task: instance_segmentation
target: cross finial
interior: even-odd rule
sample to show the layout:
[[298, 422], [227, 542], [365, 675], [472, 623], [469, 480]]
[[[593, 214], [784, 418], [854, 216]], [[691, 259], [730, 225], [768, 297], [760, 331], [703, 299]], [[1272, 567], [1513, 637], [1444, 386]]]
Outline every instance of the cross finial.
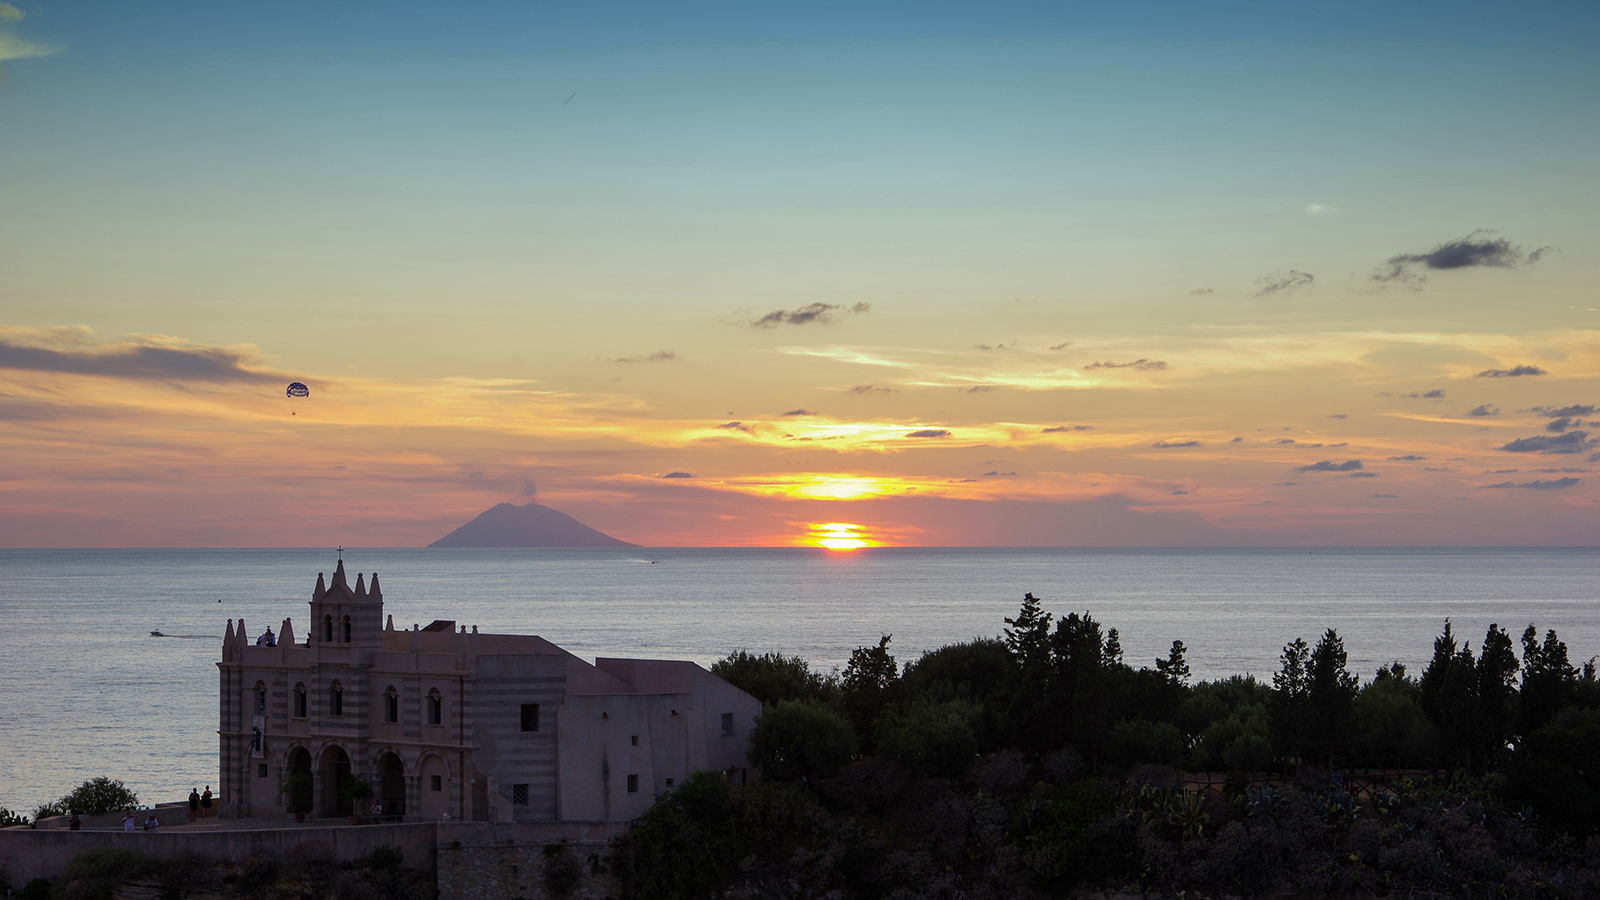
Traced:
[[342, 544], [337, 547], [338, 558], [342, 562], [342, 555], [343, 549]]

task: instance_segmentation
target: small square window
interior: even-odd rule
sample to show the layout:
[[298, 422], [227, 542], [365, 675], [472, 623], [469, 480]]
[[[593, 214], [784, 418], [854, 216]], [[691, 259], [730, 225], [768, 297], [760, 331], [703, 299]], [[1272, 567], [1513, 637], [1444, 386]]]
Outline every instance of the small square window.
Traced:
[[669, 788], [673, 787], [675, 783], [675, 779], [671, 778], [667, 778], [665, 781], [665, 786]]
[[627, 793], [639, 793], [639, 775], [635, 774], [630, 774], [626, 776]]
[[521, 704], [521, 732], [539, 732], [539, 704]]
[[732, 735], [734, 732], [734, 713], [725, 713], [721, 715], [721, 733], [724, 735]]
[[639, 735], [632, 735], [630, 738], [630, 742], [632, 746], [639, 746]]
[[265, 763], [260, 763], [257, 767], [257, 777], [265, 778], [268, 774], [268, 765]]
[[431, 775], [430, 787], [431, 791], [437, 792], [442, 791], [442, 775]]
[[528, 805], [529, 799], [529, 786], [526, 784], [514, 784], [512, 787], [512, 804], [517, 805], [524, 806]]

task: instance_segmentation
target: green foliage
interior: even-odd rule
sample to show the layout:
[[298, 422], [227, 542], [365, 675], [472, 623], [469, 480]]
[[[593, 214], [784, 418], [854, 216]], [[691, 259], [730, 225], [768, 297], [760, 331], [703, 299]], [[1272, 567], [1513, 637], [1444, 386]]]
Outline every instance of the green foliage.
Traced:
[[921, 703], [888, 712], [875, 726], [879, 752], [919, 777], [958, 778], [965, 774], [977, 757], [978, 744], [974, 727], [981, 714], [976, 705], [959, 699], [941, 703]]
[[1531, 807], [1546, 831], [1583, 836], [1600, 834], [1600, 753], [1600, 709], [1569, 708], [1527, 737], [1510, 767], [1506, 791], [1508, 798]]
[[59, 880], [65, 893], [77, 900], [110, 900], [116, 887], [124, 882], [154, 874], [160, 869], [155, 861], [141, 853], [118, 848], [97, 848], [80, 854], [67, 864]]
[[750, 735], [749, 756], [765, 777], [780, 780], [816, 779], [830, 776], [855, 756], [857, 744], [851, 723], [829, 708], [811, 701], [786, 701], [760, 714]]
[[35, 819], [74, 813], [84, 816], [103, 815], [133, 809], [139, 806], [139, 796], [121, 781], [102, 776], [86, 781], [53, 803], [41, 806], [35, 814]]
[[18, 893], [19, 900], [50, 900], [52, 892], [52, 883], [46, 878], [36, 878], [29, 881]]
[[382, 845], [374, 849], [367, 857], [365, 861], [366, 868], [376, 871], [397, 871], [402, 868], [404, 857], [403, 848], [393, 845]]
[[552, 896], [559, 897], [568, 897], [582, 884], [583, 864], [565, 845], [547, 845], [543, 851], [545, 863], [545, 882]]
[[374, 794], [371, 786], [363, 779], [357, 776], [352, 775], [345, 778], [340, 784], [336, 793], [339, 799], [346, 801], [359, 801], [370, 797]]
[[1129, 719], [1114, 726], [1105, 741], [1105, 754], [1108, 762], [1117, 767], [1126, 768], [1142, 763], [1176, 767], [1182, 764], [1185, 746], [1183, 735], [1175, 725], [1165, 722], [1155, 723], [1142, 719]]
[[712, 665], [711, 672], [760, 700], [766, 707], [787, 700], [831, 701], [837, 697], [840, 688], [836, 678], [810, 670], [809, 664], [799, 656], [787, 656], [769, 652], [758, 656], [744, 650], [738, 650]]
[[1186, 684], [1190, 674], [1190, 670], [1185, 660], [1186, 648], [1181, 640], [1174, 640], [1167, 658], [1155, 660], [1156, 671], [1165, 679], [1175, 685]]
[[843, 707], [855, 730], [856, 735], [870, 748], [873, 744], [872, 726], [885, 709], [890, 698], [890, 692], [898, 680], [898, 667], [894, 656], [887, 649], [892, 636], [884, 633], [876, 647], [859, 647], [853, 651], [842, 676], [841, 693]]
[[32, 819], [25, 815], [19, 812], [14, 812], [4, 807], [0, 807], [0, 828], [15, 826], [23, 826], [31, 824]]
[[967, 642], [952, 644], [927, 652], [919, 659], [906, 665], [900, 679], [902, 689], [907, 695], [937, 701], [960, 699], [980, 701], [999, 692], [1014, 672], [1012, 656], [1004, 643], [994, 639], [975, 639]]

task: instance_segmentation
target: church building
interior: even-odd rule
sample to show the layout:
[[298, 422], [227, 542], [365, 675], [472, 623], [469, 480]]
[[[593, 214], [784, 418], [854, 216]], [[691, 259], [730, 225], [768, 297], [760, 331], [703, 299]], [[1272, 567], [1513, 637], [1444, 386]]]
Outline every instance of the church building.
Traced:
[[740, 782], [750, 777], [745, 747], [761, 702], [690, 661], [598, 658], [591, 664], [538, 636], [482, 633], [447, 620], [399, 631], [385, 614], [377, 573], [349, 584], [341, 558], [329, 583], [320, 572], [312, 595], [307, 633], [299, 635], [287, 618], [276, 636], [250, 637], [243, 620], [228, 623], [220, 663], [220, 791], [222, 815], [242, 817], [302, 813], [315, 817], [366, 815], [374, 804], [390, 817], [518, 822], [630, 820], [695, 770], [717, 770]]

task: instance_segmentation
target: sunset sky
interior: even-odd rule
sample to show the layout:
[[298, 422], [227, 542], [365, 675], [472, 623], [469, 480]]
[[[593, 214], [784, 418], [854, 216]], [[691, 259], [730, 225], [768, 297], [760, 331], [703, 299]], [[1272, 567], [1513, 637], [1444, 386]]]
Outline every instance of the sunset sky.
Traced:
[[619, 538], [647, 545], [1487, 545], [1600, 545], [1600, 54], [1600, 4], [1591, 3], [589, 3], [125, 3], [52, 0], [0, 6], [0, 546], [421, 546], [496, 503], [539, 501]]

